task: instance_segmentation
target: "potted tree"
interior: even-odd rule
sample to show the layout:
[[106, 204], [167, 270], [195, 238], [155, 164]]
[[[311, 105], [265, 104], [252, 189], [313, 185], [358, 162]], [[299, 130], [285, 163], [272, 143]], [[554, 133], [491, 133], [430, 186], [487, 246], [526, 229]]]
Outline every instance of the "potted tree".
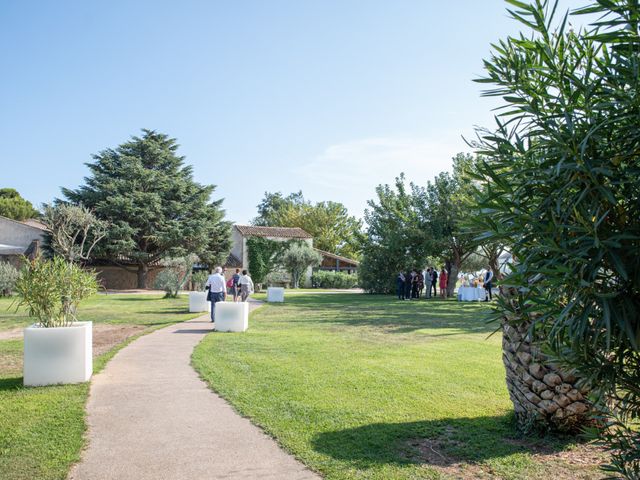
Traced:
[[25, 386], [36, 386], [84, 382], [89, 380], [93, 372], [92, 357], [92, 322], [78, 322], [76, 315], [78, 305], [81, 301], [97, 291], [97, 281], [94, 273], [83, 269], [74, 263], [69, 263], [59, 256], [50, 260], [36, 259], [26, 263], [16, 284], [15, 291], [18, 295], [17, 307], [25, 307], [30, 317], [36, 320], [34, 324], [24, 329], [24, 377], [23, 382]]

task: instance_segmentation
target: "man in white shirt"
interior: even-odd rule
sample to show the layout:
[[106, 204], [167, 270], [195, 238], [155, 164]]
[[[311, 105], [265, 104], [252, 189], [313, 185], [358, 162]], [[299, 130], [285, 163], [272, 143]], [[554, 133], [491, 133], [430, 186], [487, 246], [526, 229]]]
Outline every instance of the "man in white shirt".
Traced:
[[208, 289], [210, 293], [211, 309], [211, 322], [215, 322], [215, 303], [225, 300], [225, 294], [226, 282], [224, 277], [222, 274], [222, 267], [215, 267], [215, 273], [209, 276], [204, 289]]

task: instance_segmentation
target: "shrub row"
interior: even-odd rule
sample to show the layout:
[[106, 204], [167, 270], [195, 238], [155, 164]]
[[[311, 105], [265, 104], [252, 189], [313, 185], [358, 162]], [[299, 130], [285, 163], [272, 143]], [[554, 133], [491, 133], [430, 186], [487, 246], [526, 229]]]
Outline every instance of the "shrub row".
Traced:
[[358, 279], [357, 275], [333, 271], [318, 271], [313, 273], [311, 280], [313, 288], [337, 288], [344, 289], [353, 288], [358, 286]]

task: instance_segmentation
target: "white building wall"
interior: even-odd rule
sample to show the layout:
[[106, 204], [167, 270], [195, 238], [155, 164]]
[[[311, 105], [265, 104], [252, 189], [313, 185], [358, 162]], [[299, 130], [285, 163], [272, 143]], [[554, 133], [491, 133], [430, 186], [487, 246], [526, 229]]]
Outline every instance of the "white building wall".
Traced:
[[45, 232], [43, 230], [8, 219], [0, 216], [0, 244], [10, 245], [24, 248], [26, 250], [34, 240], [43, 241]]

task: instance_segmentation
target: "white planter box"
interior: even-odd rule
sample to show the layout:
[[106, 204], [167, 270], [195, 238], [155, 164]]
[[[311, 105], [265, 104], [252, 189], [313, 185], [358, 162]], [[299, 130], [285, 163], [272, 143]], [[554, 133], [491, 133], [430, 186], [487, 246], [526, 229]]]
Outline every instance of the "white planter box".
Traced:
[[284, 288], [280, 287], [269, 287], [267, 290], [267, 302], [284, 302]]
[[249, 305], [245, 302], [226, 302], [222, 301], [215, 304], [215, 330], [222, 332], [245, 332], [248, 328], [248, 321]]
[[206, 300], [207, 296], [207, 292], [189, 292], [189, 312], [209, 312], [211, 308], [211, 303]]
[[93, 371], [92, 354], [92, 322], [77, 322], [70, 326], [66, 327], [44, 328], [34, 325], [24, 329], [24, 353], [23, 382], [25, 386], [37, 386], [86, 382], [90, 379]]

